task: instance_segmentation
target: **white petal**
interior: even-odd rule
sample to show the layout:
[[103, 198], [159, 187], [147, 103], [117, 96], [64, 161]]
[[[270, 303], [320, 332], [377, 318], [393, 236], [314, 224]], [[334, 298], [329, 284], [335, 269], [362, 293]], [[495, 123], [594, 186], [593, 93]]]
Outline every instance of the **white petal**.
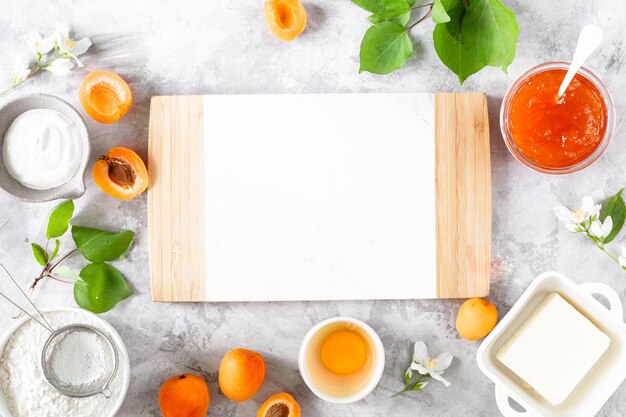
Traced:
[[66, 23], [62, 23], [58, 22], [55, 26], [55, 33], [59, 35], [63, 39], [65, 39], [69, 37], [70, 27]]
[[75, 56], [79, 56], [85, 53], [89, 48], [92, 44], [91, 40], [88, 38], [84, 38], [80, 40], [75, 42], [74, 47], [70, 50], [68, 51], [70, 52]]
[[444, 371], [449, 368], [453, 359], [453, 357], [450, 353], [446, 352], [441, 354], [434, 359], [435, 364], [432, 370], [439, 372]]
[[68, 59], [64, 58], [60, 58], [55, 61], [49, 66], [44, 69], [55, 74], [56, 75], [63, 76], [67, 75], [71, 73], [74, 66], [73, 62]]
[[42, 39], [40, 34], [36, 32], [29, 32], [26, 38], [28, 45], [34, 53], [38, 52], [39, 45]]
[[559, 206], [554, 208], [554, 212], [557, 217], [561, 222], [568, 223], [577, 223], [578, 219], [574, 216], [574, 213], [570, 210], [563, 206]]
[[568, 231], [575, 233], [581, 231], [580, 226], [577, 224], [571, 223], [564, 224], [564, 226]]
[[50, 37], [43, 38], [40, 42], [37, 50], [40, 54], [44, 55], [50, 52], [54, 47], [55, 40], [53, 36], [48, 36]]
[[626, 257], [626, 246], [621, 246], [621, 252], [623, 257]]
[[423, 365], [424, 367], [427, 364], [429, 359], [427, 347], [425, 343], [420, 341], [421, 342], [416, 342], [414, 348], [413, 360]]
[[29, 61], [25, 58], [19, 58], [14, 61], [13, 66], [13, 74], [16, 81], [21, 81], [28, 77], [31, 71], [29, 67]]
[[607, 217], [602, 225], [600, 232], [600, 236], [603, 240], [604, 239], [611, 233], [613, 226], [613, 222], [611, 216], [607, 216]]
[[54, 35], [55, 41], [57, 45], [61, 50], [65, 50], [65, 41], [69, 36], [69, 28], [70, 27], [65, 24], [57, 23], [55, 27]]
[[411, 368], [414, 370], [418, 371], [421, 375], [425, 375], [429, 373], [429, 372], [425, 367], [420, 364], [416, 362], [414, 362], [411, 364]]
[[590, 216], [592, 217], [597, 215], [600, 211], [601, 207], [601, 205], [596, 205], [590, 210], [589, 215]]
[[583, 199], [582, 208], [585, 213], [591, 213], [594, 208], [594, 206], [593, 199], [589, 196], [584, 196]]
[[600, 237], [601, 230], [602, 224], [599, 222], [601, 221], [595, 220], [591, 225], [589, 229], [589, 234], [595, 237]]
[[450, 386], [450, 384], [447, 380], [442, 377], [440, 373], [436, 372], [430, 372], [430, 376], [434, 379], [435, 379], [443, 383], [446, 387]]

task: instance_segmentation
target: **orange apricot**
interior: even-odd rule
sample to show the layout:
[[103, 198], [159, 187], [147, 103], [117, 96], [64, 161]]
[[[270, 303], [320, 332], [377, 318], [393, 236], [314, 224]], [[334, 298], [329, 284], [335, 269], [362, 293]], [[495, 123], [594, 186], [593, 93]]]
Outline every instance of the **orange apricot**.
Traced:
[[264, 3], [264, 15], [270, 29], [279, 39], [286, 41], [292, 41], [302, 33], [306, 27], [307, 19], [306, 11], [299, 0], [269, 0]]
[[97, 70], [90, 73], [83, 79], [79, 91], [79, 98], [82, 105], [86, 112], [96, 121], [105, 124], [115, 123], [121, 119], [127, 112], [132, 104], [132, 93], [129, 86], [118, 74], [108, 71]]
[[241, 402], [246, 401], [253, 397], [263, 384], [266, 373], [266, 368], [265, 363], [261, 355], [253, 351], [240, 348], [229, 351], [223, 358], [219, 368], [219, 385], [222, 392], [227, 398], [237, 402]]
[[281, 392], [271, 396], [268, 400], [265, 401], [258, 411], [256, 417], [300, 417], [301, 415], [300, 406], [292, 396], [287, 393]]
[[163, 417], [205, 417], [209, 408], [210, 398], [210, 393], [207, 385], [204, 379], [191, 374], [183, 374], [174, 377], [165, 382], [160, 389], [158, 397], [159, 404]]
[[495, 305], [481, 298], [472, 298], [465, 301], [461, 306], [457, 315], [456, 324], [456, 328], [459, 334], [466, 340], [475, 341], [483, 338], [489, 334], [496, 325], [498, 316], [497, 309]]
[[110, 149], [106, 154], [101, 156], [95, 164], [92, 173], [94, 181], [104, 192], [112, 196], [121, 200], [129, 200], [143, 193], [148, 188], [148, 173], [145, 165], [141, 158], [134, 152], [130, 149], [119, 147]]

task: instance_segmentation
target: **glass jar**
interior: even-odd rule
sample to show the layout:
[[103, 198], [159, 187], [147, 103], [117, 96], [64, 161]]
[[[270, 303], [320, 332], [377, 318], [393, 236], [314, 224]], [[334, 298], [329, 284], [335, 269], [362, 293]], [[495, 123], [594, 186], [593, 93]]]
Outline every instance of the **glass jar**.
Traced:
[[606, 128], [604, 134], [596, 148], [584, 159], [570, 166], [562, 167], [556, 167], [542, 166], [525, 155], [517, 146], [510, 131], [509, 116], [513, 99], [521, 87], [534, 75], [548, 70], [561, 69], [567, 71], [570, 64], [566, 62], [547, 62], [531, 68], [517, 79], [508, 90], [502, 102], [500, 120], [501, 131], [506, 145], [513, 156], [524, 165], [536, 171], [552, 175], [567, 174], [577, 172], [590, 165], [600, 157], [608, 145], [613, 135], [615, 127], [615, 110], [612, 98], [604, 83], [590, 70], [583, 67], [577, 73], [587, 79], [598, 91], [603, 99], [606, 111]]

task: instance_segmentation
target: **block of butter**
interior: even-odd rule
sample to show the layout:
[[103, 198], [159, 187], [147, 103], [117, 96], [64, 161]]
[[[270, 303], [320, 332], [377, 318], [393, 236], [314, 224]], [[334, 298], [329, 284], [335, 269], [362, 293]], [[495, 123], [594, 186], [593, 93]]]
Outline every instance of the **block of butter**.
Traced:
[[589, 320], [557, 293], [551, 293], [537, 308], [526, 322], [514, 334], [497, 353], [498, 359], [551, 404], [556, 406], [564, 402], [589, 371], [594, 366], [609, 347], [610, 338], [602, 332]]

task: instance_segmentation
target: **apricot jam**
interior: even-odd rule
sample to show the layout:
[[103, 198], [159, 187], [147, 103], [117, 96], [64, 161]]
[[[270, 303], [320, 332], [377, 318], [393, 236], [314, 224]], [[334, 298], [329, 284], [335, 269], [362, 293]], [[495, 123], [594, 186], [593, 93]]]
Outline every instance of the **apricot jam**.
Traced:
[[581, 74], [577, 74], [561, 98], [557, 98], [559, 88], [567, 71], [563, 69], [548, 69], [528, 76], [512, 96], [508, 112], [508, 127], [513, 143], [520, 153], [530, 161], [542, 167], [555, 169], [572, 167], [588, 158], [601, 144], [607, 128], [607, 106], [601, 93], [591, 81]]

